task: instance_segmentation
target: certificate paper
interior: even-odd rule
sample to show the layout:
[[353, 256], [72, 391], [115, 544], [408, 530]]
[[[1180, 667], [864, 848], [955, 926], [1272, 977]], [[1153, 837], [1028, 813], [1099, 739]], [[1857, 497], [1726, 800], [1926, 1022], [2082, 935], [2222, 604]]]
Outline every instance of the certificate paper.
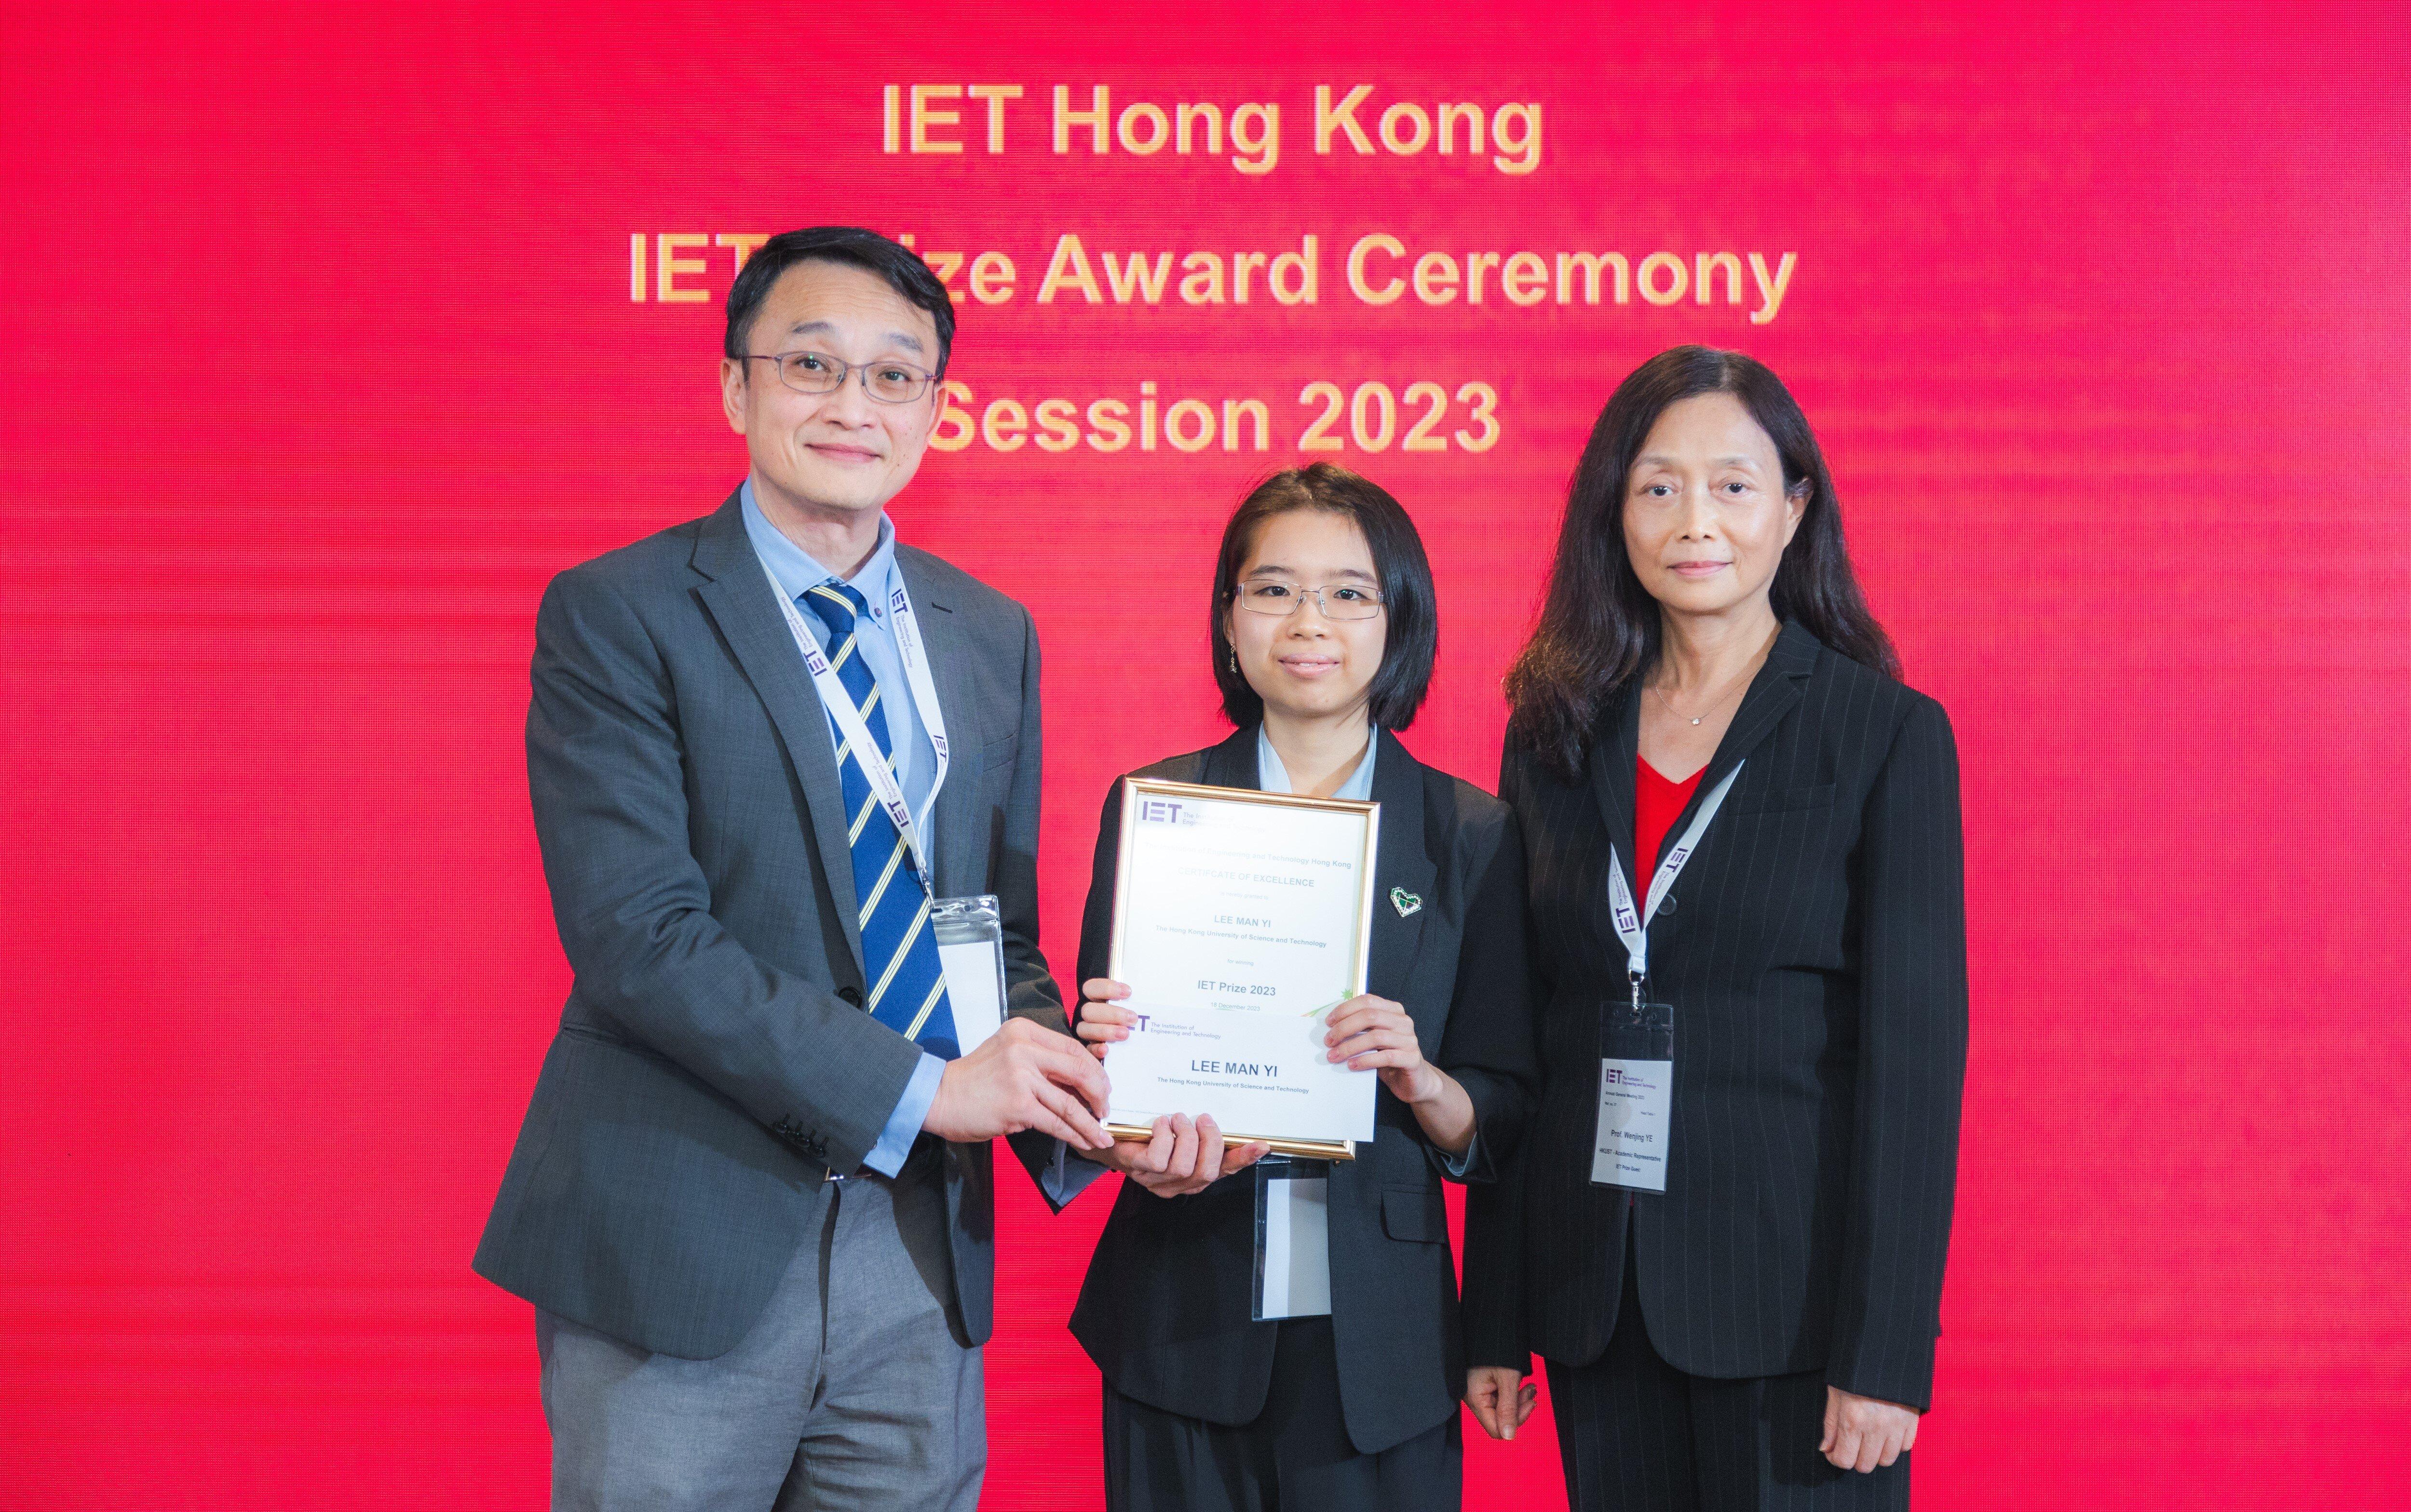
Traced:
[[1130, 1038], [1112, 1046], [1106, 1064], [1112, 1089], [1107, 1126], [1141, 1133], [1158, 1115], [1211, 1113], [1230, 1142], [1263, 1139], [1286, 1154], [1352, 1158], [1352, 1142], [1373, 1139], [1376, 1076], [1324, 1060], [1326, 1014], [1365, 989], [1379, 805], [1134, 779], [1125, 783], [1110, 971], [1133, 990], [1126, 1005], [1140, 1017]]

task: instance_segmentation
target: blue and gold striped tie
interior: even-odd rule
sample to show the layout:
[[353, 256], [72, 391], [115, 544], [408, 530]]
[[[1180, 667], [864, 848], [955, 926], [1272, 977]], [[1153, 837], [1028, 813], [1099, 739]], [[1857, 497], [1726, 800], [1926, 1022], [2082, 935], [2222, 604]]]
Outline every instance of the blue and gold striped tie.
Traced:
[[897, 765], [879, 689], [856, 645], [856, 620], [869, 610], [867, 599], [848, 583], [827, 582], [806, 590], [799, 601], [828, 628], [828, 661], [879, 748], [874, 754], [841, 746], [838, 755], [858, 907], [858, 926], [870, 981], [866, 1006], [874, 1020], [908, 1037], [931, 1054], [951, 1061], [961, 1054], [930, 920], [931, 902], [900, 834], [877, 800], [862, 762], [874, 758]]

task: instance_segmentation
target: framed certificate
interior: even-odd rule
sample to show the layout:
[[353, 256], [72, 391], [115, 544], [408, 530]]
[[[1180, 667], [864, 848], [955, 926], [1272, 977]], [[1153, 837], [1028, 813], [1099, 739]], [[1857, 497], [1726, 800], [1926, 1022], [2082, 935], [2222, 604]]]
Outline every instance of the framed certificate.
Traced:
[[1125, 1005], [1140, 1017], [1130, 1037], [1109, 1050], [1109, 1132], [1144, 1139], [1154, 1118], [1174, 1113], [1212, 1114], [1229, 1142], [1264, 1141], [1283, 1155], [1352, 1159], [1354, 1142], [1373, 1139], [1377, 1076], [1328, 1061], [1322, 1037], [1330, 1010], [1365, 991], [1368, 965], [1380, 805], [1134, 778], [1125, 782], [1108, 971], [1132, 990]]

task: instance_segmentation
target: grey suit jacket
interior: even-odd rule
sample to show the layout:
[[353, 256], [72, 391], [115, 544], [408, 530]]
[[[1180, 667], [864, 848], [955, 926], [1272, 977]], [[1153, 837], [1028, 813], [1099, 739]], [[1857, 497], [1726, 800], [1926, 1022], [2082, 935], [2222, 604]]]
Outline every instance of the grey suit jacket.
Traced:
[[[827, 1172], [853, 1173], [878, 1140], [918, 1062], [919, 1049], [862, 1011], [865, 974], [840, 785], [827, 723], [731, 496], [716, 512], [560, 574], [539, 607], [527, 740], [533, 808], [560, 933], [575, 981], [473, 1266], [481, 1275], [548, 1310], [658, 1353], [708, 1359], [732, 1348], [754, 1321], [827, 1198]], [[899, 545], [897, 560], [913, 599], [947, 727], [952, 765], [935, 807], [934, 865], [941, 895], [995, 893], [1001, 900], [1010, 1011], [1068, 1033], [1059, 996], [1037, 947], [1035, 865], [1041, 774], [1039, 656], [1031, 618], [1020, 605], [928, 553]], [[957, 1300], [968, 1344], [991, 1332], [992, 1170], [988, 1145], [942, 1145]], [[1025, 1160], [1047, 1159], [1052, 1141], [1023, 1139]]]

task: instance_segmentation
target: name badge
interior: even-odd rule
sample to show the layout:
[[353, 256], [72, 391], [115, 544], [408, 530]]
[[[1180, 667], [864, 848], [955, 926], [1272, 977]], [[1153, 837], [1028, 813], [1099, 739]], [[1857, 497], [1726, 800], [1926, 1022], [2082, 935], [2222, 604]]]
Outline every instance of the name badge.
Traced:
[[1673, 1065], [1671, 1007], [1661, 1002], [1617, 1003], [1605, 1028], [1605, 1054], [1602, 1058], [1591, 1183], [1631, 1190], [1663, 1193], [1666, 1189], [1670, 1146]]
[[[1000, 903], [993, 894], [938, 899], [931, 909], [931, 924], [957, 1040], [957, 1054], [968, 1055], [999, 1030], [1007, 1010]], [[928, 1047], [943, 1058], [954, 1059], [934, 1043]]]
[[1328, 1164], [1319, 1161], [1290, 1160], [1273, 1156], [1256, 1166], [1256, 1219], [1255, 1280], [1250, 1317], [1255, 1321], [1329, 1316], [1332, 1310], [1328, 1238]]

